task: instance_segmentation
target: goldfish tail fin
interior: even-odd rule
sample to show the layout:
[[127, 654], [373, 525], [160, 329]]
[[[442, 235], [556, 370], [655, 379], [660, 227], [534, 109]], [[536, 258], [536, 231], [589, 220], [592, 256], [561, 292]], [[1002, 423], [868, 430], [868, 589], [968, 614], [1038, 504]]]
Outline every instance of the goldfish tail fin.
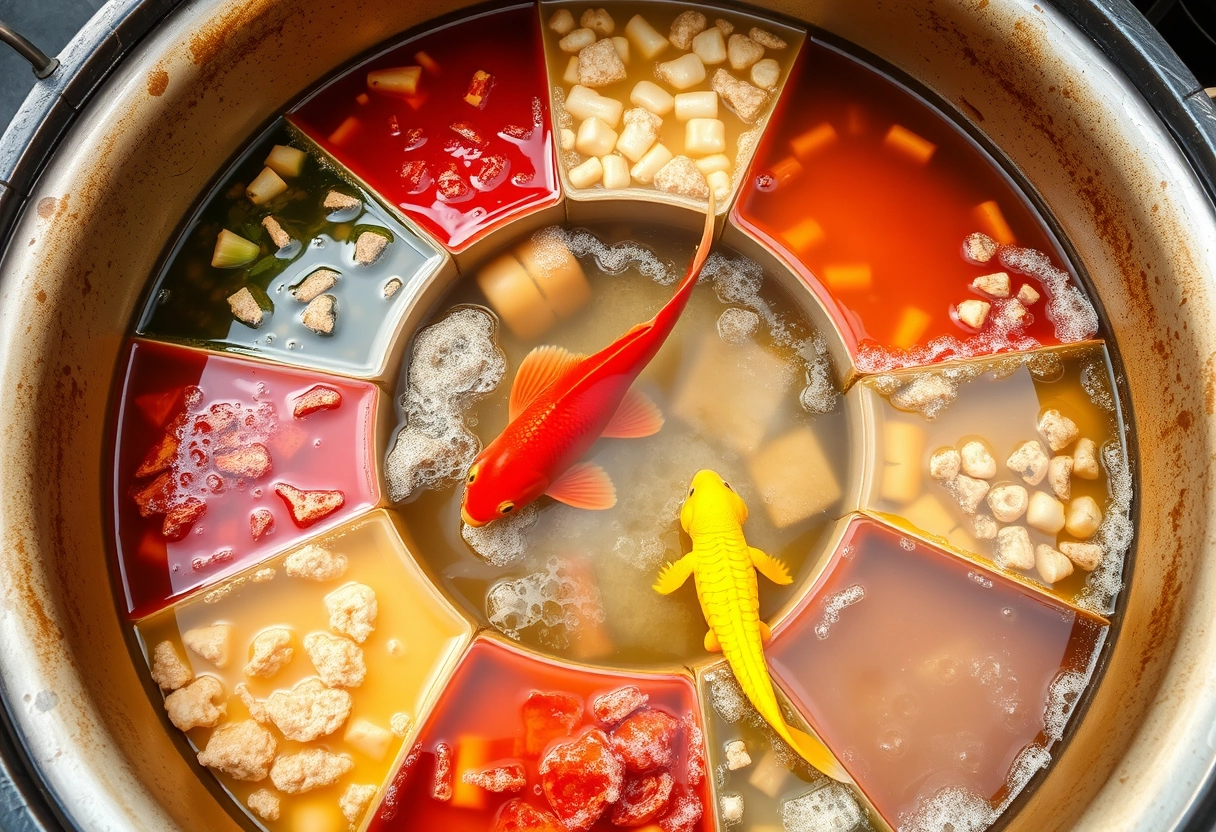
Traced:
[[666, 564], [661, 570], [653, 588], [657, 592], [662, 595], [668, 595], [680, 588], [693, 573], [694, 564], [691, 553], [672, 563]]
[[699, 278], [701, 270], [708, 256], [712, 244], [716, 215], [715, 198], [711, 188], [708, 199], [704, 230], [693, 260], [671, 299], [667, 303], [655, 316], [652, 323], [665, 327], [667, 332], [674, 326]]
[[754, 547], [749, 547], [749, 553], [753, 566], [763, 575], [775, 584], [782, 585], [792, 584], [793, 580], [785, 564], [781, 561]]
[[796, 752], [807, 762], [825, 775], [835, 780], [846, 783], [853, 783], [852, 779], [842, 765], [822, 741], [810, 734], [799, 730], [786, 724], [787, 737]]

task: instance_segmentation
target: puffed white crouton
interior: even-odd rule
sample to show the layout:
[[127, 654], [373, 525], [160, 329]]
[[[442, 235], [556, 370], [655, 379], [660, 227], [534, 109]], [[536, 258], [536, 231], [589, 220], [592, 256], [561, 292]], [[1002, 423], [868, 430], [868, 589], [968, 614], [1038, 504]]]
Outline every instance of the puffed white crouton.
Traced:
[[163, 691], [175, 691], [187, 684], [194, 678], [192, 670], [180, 659], [172, 642], [166, 640], [160, 642], [154, 647], [151, 667], [151, 678]]
[[599, 35], [606, 37], [611, 36], [615, 29], [615, 23], [610, 14], [603, 8], [585, 10], [581, 16], [579, 22], [581, 27], [590, 29]]
[[1096, 532], [1101, 524], [1103, 517], [1102, 511], [1097, 502], [1092, 497], [1085, 495], [1072, 500], [1069, 504], [1066, 515], [1064, 528], [1071, 535], [1083, 540], [1092, 537]]
[[716, 27], [711, 27], [701, 32], [692, 39], [692, 51], [701, 59], [703, 63], [709, 66], [720, 64], [727, 60], [726, 42], [722, 32]]
[[659, 171], [667, 164], [674, 159], [674, 155], [661, 143], [656, 143], [646, 153], [629, 171], [632, 178], [642, 184], [651, 184]]
[[283, 563], [288, 576], [304, 578], [320, 582], [334, 580], [345, 574], [347, 567], [347, 559], [345, 555], [334, 553], [317, 544], [310, 544], [288, 556]]
[[629, 187], [631, 183], [629, 172], [629, 163], [625, 158], [614, 153], [601, 157], [601, 165], [603, 169], [602, 182], [606, 189], [623, 189]]
[[291, 646], [291, 631], [284, 628], [270, 628], [258, 634], [252, 644], [252, 656], [244, 669], [244, 675], [252, 677], [271, 678], [285, 665], [291, 660], [294, 652]]
[[353, 769], [353, 761], [347, 756], [333, 754], [322, 749], [309, 748], [297, 753], [280, 756], [274, 761], [269, 773], [271, 781], [278, 790], [287, 794], [297, 794], [332, 785]]
[[262, 224], [275, 246], [281, 249], [291, 243], [292, 239], [290, 235], [285, 231], [280, 223], [272, 216], [268, 216], [262, 219]]
[[654, 184], [657, 189], [665, 192], [703, 200], [708, 198], [709, 190], [706, 178], [688, 156], [676, 156], [662, 167], [654, 176]]
[[736, 78], [724, 69], [718, 68], [711, 79], [711, 86], [744, 123], [751, 124], [755, 122], [769, 98], [769, 93], [747, 82]]
[[320, 268], [311, 273], [299, 284], [290, 290], [293, 297], [298, 301], [308, 303], [331, 289], [337, 282], [340, 276], [338, 272], [325, 268]]
[[777, 86], [780, 79], [781, 69], [777, 61], [773, 59], [766, 58], [759, 61], [752, 66], [750, 72], [751, 83], [762, 89], [771, 91]]
[[1093, 440], [1086, 438], [1082, 438], [1078, 440], [1073, 453], [1073, 475], [1086, 480], [1096, 480], [1100, 474], [1097, 447]]
[[964, 444], [960, 451], [962, 471], [968, 476], [981, 479], [990, 479], [996, 475], [996, 462], [986, 446], [978, 440], [972, 440]]
[[591, 187], [601, 180], [603, 173], [603, 167], [599, 158], [593, 156], [582, 163], [569, 170], [567, 174], [573, 187], [582, 189]]
[[1049, 471], [1049, 460], [1038, 440], [1031, 440], [1024, 443], [1015, 450], [1007, 460], [1007, 467], [1022, 478], [1028, 485], [1036, 485], [1040, 483]]
[[1026, 489], [1019, 485], [1002, 485], [994, 488], [988, 494], [987, 501], [996, 520], [1005, 523], [1011, 523], [1020, 518], [1027, 508], [1029, 497]]
[[657, 116], [663, 116], [672, 111], [674, 107], [674, 96], [651, 81], [643, 80], [635, 85], [630, 94], [630, 102], [637, 107], [641, 107]]
[[250, 718], [259, 723], [264, 725], [271, 721], [269, 716], [265, 708], [265, 703], [257, 699], [249, 690], [247, 685], [243, 682], [236, 685], [234, 692], [237, 697], [245, 707], [249, 713]]
[[1086, 571], [1092, 571], [1100, 565], [1104, 556], [1104, 550], [1100, 545], [1091, 543], [1063, 542], [1059, 545], [1059, 549], [1064, 554], [1078, 567]]
[[640, 107], [635, 107], [625, 112], [623, 118], [625, 126], [619, 138], [616, 142], [615, 149], [631, 162], [637, 163], [657, 141], [662, 123], [662, 119], [647, 109]]
[[190, 684], [169, 694], [164, 701], [164, 706], [170, 720], [179, 730], [188, 731], [198, 727], [214, 727], [226, 713], [226, 704], [222, 701], [225, 696], [224, 685], [217, 679], [210, 676], [201, 676]]
[[681, 57], [655, 65], [654, 71], [657, 78], [677, 90], [684, 90], [692, 87], [704, 81], [706, 74], [705, 66], [697, 55], [693, 53], [687, 53]]
[[305, 648], [322, 681], [332, 687], [358, 687], [364, 680], [366, 672], [362, 649], [348, 639], [314, 632], [305, 638]]
[[977, 513], [973, 519], [973, 531], [976, 538], [984, 540], [991, 540], [996, 537], [998, 530], [998, 526], [995, 519], [989, 515]]
[[1071, 476], [1073, 468], [1073, 459], [1069, 456], [1054, 456], [1050, 461], [1047, 479], [1056, 497], [1062, 500], [1069, 500], [1071, 492]]
[[378, 612], [377, 598], [373, 589], [360, 583], [350, 583], [327, 595], [324, 600], [329, 616], [329, 625], [334, 631], [348, 636], [358, 643], [362, 643], [374, 630]]
[[1028, 284], [1023, 284], [1019, 289], [1017, 295], [1017, 299], [1024, 304], [1028, 306], [1032, 305], [1040, 299], [1040, 293]]
[[957, 477], [961, 469], [961, 455], [956, 448], [951, 447], [939, 450], [933, 453], [929, 462], [929, 468], [931, 476], [938, 481], [948, 482]]
[[392, 741], [393, 735], [390, 731], [384, 729], [365, 719], [356, 719], [350, 724], [345, 732], [344, 739], [350, 745], [369, 757], [378, 761], [383, 760]]
[[339, 806], [344, 817], [352, 824], [356, 824], [365, 812], [376, 792], [376, 785], [367, 785], [349, 784], [339, 799]]
[[1065, 526], [1065, 516], [1064, 507], [1062, 503], [1044, 492], [1037, 491], [1031, 496], [1027, 511], [1027, 522], [1033, 527], [1049, 534], [1056, 534]]
[[259, 789], [248, 796], [247, 803], [248, 807], [261, 819], [269, 821], [277, 821], [280, 817], [281, 810], [279, 797], [267, 789]]
[[1072, 562], [1058, 550], [1046, 544], [1041, 544], [1036, 547], [1035, 554], [1035, 566], [1040, 576], [1049, 584], [1053, 584], [1069, 576], [1073, 571]]
[[591, 88], [606, 86], [626, 78], [626, 68], [612, 40], [606, 38], [583, 48], [578, 53], [578, 83]]
[[634, 15], [627, 24], [625, 28], [625, 35], [645, 60], [651, 60], [663, 52], [669, 46], [669, 41], [656, 30], [640, 15]]
[[715, 27], [719, 29], [725, 37], [732, 34], [735, 28], [733, 24], [726, 20], [721, 18], [715, 19]]
[[597, 117], [591, 117], [581, 122], [576, 135], [575, 148], [581, 154], [589, 156], [603, 156], [612, 151], [616, 144], [619, 135], [602, 120]]
[[1029, 570], [1035, 566], [1035, 554], [1027, 530], [1021, 526], [1008, 526], [998, 530], [994, 544], [994, 561], [998, 567], [1009, 569]]
[[722, 815], [726, 824], [731, 825], [739, 823], [743, 819], [744, 805], [743, 797], [738, 794], [726, 794], [721, 797]]
[[725, 747], [725, 752], [728, 769], [732, 771], [738, 770], [751, 764], [752, 760], [746, 746], [745, 742], [741, 740], [734, 740], [727, 743]]
[[1053, 452], [1058, 452], [1066, 448], [1077, 436], [1079, 432], [1075, 423], [1055, 409], [1049, 409], [1040, 416], [1038, 423], [1038, 430], [1047, 441], [1050, 448]]
[[966, 514], [974, 514], [980, 504], [986, 496], [989, 490], [989, 485], [985, 480], [976, 479], [961, 473], [953, 482], [953, 486], [956, 498], [960, 507]]
[[359, 265], [369, 265], [377, 260], [387, 246], [389, 241], [385, 235], [372, 231], [363, 231], [356, 240], [354, 259]]
[[244, 287], [237, 292], [227, 298], [233, 317], [245, 325], [255, 328], [260, 327], [264, 319], [263, 311], [250, 291], [248, 287]]
[[361, 206], [361, 200], [342, 193], [335, 190], [330, 190], [327, 194], [323, 203], [323, 207], [332, 211], [351, 209]]
[[210, 737], [204, 750], [198, 754], [198, 761], [201, 765], [215, 769], [237, 780], [255, 782], [265, 779], [269, 773], [277, 750], [277, 744], [272, 734], [252, 720], [244, 720], [225, 724], [215, 730]]
[[965, 258], [973, 263], [982, 264], [989, 262], [997, 253], [999, 245], [996, 241], [987, 235], [980, 232], [976, 232], [969, 235], [965, 240], [963, 246], [963, 253]]
[[694, 37], [706, 29], [708, 22], [706, 16], [700, 12], [690, 10], [682, 13], [675, 19], [671, 25], [669, 36], [669, 41], [678, 48], [682, 50], [688, 50], [691, 46]]
[[741, 71], [749, 68], [764, 57], [764, 47], [755, 41], [744, 35], [738, 34], [732, 34], [729, 38], [727, 47], [729, 63], [734, 70]]
[[773, 34], [759, 28], [754, 27], [749, 30], [749, 38], [767, 49], [780, 50], [787, 48], [787, 44], [784, 40]]
[[968, 299], [959, 303], [956, 308], [956, 314], [959, 322], [974, 330], [980, 330], [986, 321], [992, 305], [984, 301], [973, 299]]
[[570, 33], [575, 27], [575, 21], [571, 12], [566, 9], [560, 9], [551, 16], [548, 22], [549, 28], [560, 36], [564, 36]]
[[1010, 279], [1007, 272], [998, 272], [980, 276], [972, 280], [971, 287], [991, 297], [998, 298], [1007, 298], [1010, 294]]
[[232, 626], [228, 624], [216, 624], [211, 626], [188, 630], [182, 636], [182, 640], [185, 646], [197, 655], [210, 662], [218, 668], [222, 668], [226, 666], [229, 660], [229, 651], [231, 639]]
[[349, 716], [354, 701], [347, 691], [330, 688], [314, 677], [300, 682], [289, 691], [279, 691], [270, 696], [265, 703], [265, 710], [270, 720], [280, 731], [286, 739], [302, 742], [307, 742], [333, 733], [344, 724]]
[[396, 712], [390, 716], [390, 729], [392, 733], [398, 737], [404, 738], [408, 734], [413, 722], [409, 714], [402, 712]]
[[326, 335], [332, 334], [336, 321], [336, 299], [331, 295], [322, 295], [309, 302], [302, 315], [302, 323], [309, 329], [318, 334]]
[[583, 49], [595, 43], [597, 39], [594, 31], [589, 28], [578, 28], [569, 33], [559, 41], [559, 47], [563, 52], [573, 55], [577, 54]]
[[560, 149], [566, 151], [573, 150], [575, 146], [576, 136], [575, 132], [571, 129], [567, 128], [562, 128], [560, 132]]

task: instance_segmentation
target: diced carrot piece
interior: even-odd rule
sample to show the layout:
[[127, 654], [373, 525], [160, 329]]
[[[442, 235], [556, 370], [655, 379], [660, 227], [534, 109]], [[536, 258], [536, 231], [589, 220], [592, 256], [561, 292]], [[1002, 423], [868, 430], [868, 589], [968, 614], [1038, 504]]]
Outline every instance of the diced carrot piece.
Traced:
[[475, 772], [481, 770], [491, 759], [491, 745], [488, 739], [476, 736], [464, 736], [458, 742], [455, 749], [455, 771], [452, 791], [451, 806], [479, 810], [486, 808], [487, 792], [478, 786], [464, 780], [463, 775], [467, 772]]
[[801, 164], [793, 157], [787, 157], [772, 165], [771, 172], [779, 187], [786, 184], [799, 176], [803, 169]]
[[998, 204], [991, 200], [980, 204], [974, 210], [975, 216], [982, 229], [1000, 244], [1005, 245], [1011, 245], [1016, 241], [1012, 230], [1003, 215]]
[[823, 274], [825, 281], [833, 291], [854, 291], [867, 290], [871, 287], [872, 281], [871, 267], [867, 264], [833, 264], [824, 267]]
[[369, 72], [367, 76], [367, 86], [370, 90], [390, 94], [411, 96], [417, 94], [422, 70], [422, 66], [409, 66], [387, 68]]
[[909, 306], [905, 307], [895, 328], [891, 341], [891, 345], [900, 349], [909, 349], [917, 343], [923, 335], [928, 327], [932, 317], [926, 312], [918, 308]]
[[936, 149], [936, 145], [900, 125], [896, 124], [891, 127], [884, 138], [884, 143], [887, 147], [921, 165], [928, 163]]
[[424, 51], [419, 51], [414, 57], [418, 64], [429, 73], [436, 75], [440, 74], [440, 66], [429, 54]]
[[358, 104], [363, 105], [367, 105], [370, 101], [370, 97], [365, 93], [361, 93], [354, 98]]
[[339, 145], [343, 144], [352, 138], [359, 129], [361, 125], [360, 121], [354, 116], [350, 116], [341, 123], [330, 135], [328, 140], [332, 143]]
[[406, 103], [416, 112], [424, 105], [428, 97], [426, 93], [422, 93], [417, 95], [409, 96], [405, 98]]
[[791, 149], [796, 157], [803, 160], [837, 140], [837, 132], [831, 124], [825, 122], [793, 138], [790, 143]]
[[781, 233], [781, 237], [796, 253], [803, 254], [816, 245], [825, 237], [822, 227], [813, 219], [808, 217]]

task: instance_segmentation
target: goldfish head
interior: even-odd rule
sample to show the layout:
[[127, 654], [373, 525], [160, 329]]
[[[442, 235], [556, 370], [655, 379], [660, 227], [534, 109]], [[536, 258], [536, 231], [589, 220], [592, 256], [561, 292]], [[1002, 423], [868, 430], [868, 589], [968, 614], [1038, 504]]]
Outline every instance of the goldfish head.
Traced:
[[692, 479], [688, 493], [680, 514], [681, 524], [685, 531], [691, 535], [711, 524], [719, 524], [725, 519], [741, 525], [747, 520], [748, 510], [744, 502], [728, 483], [716, 472], [709, 470], [700, 470]]
[[506, 454], [496, 453], [492, 444], [479, 455], [467, 473], [461, 511], [462, 520], [469, 526], [480, 527], [518, 511], [543, 494], [548, 485], [547, 478]]

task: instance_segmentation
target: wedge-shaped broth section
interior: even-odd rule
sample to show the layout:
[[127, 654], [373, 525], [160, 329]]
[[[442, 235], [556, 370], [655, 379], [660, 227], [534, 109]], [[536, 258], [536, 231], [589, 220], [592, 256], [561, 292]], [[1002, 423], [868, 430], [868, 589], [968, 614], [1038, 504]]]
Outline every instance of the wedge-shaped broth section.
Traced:
[[1090, 677], [1107, 628], [1101, 621], [867, 518], [855, 518], [828, 569], [802, 607], [775, 635], [767, 651], [775, 676], [891, 826], [900, 829], [984, 829], [992, 822], [1035, 773], [1051, 761], [1051, 752]]
[[484, 232], [558, 201], [558, 186], [542, 49], [533, 5], [519, 5], [460, 19], [394, 45], [334, 80], [288, 115], [291, 121], [370, 187], [454, 250], [462, 250]]
[[229, 793], [262, 827], [272, 830], [343, 830], [359, 823], [380, 790], [404, 740], [411, 740], [471, 636], [471, 627], [438, 594], [406, 552], [387, 513], [376, 512], [276, 559], [249, 569], [220, 586], [140, 623], [137, 628], [156, 683], [161, 687], [170, 721], [185, 732], [191, 745]]
[[797, 267], [831, 311], [862, 371], [874, 371], [1085, 339], [1097, 331], [1097, 315], [1066, 270], [1061, 253], [1040, 218], [993, 159], [926, 102], [874, 70], [822, 44], [806, 47], [750, 169], [734, 216], [736, 222], [776, 250]]
[[489, 638], [475, 640], [373, 816], [371, 831], [442, 829], [451, 832], [506, 832], [510, 830], [570, 830], [603, 832], [655, 824], [665, 832], [689, 832], [713, 829], [702, 730], [692, 680], [677, 675], [612, 673], [549, 662]]
[[1131, 542], [1131, 477], [1111, 365], [1103, 344], [1090, 344], [968, 362], [930, 371], [908, 371], [865, 379], [859, 386], [875, 416], [876, 464], [862, 505], [891, 516], [964, 551], [978, 555], [998, 568], [1051, 588], [1058, 596], [1104, 615], [1110, 613], [1122, 584], [1124, 558]]
[[380, 374], [393, 348], [397, 327], [415, 284], [441, 267], [443, 258], [435, 245], [404, 226], [365, 192], [348, 182], [310, 152], [281, 123], [255, 142], [205, 199], [158, 278], [137, 330], [141, 334], [190, 342], [206, 342], [237, 351], [264, 355], [291, 364], [368, 376]]
[[223, 577], [271, 553], [373, 506], [380, 497], [373, 459], [380, 395], [375, 386], [167, 345], [137, 340], [130, 343], [120, 392], [111, 509], [116, 532], [119, 567], [128, 610], [142, 616], [176, 596]]

